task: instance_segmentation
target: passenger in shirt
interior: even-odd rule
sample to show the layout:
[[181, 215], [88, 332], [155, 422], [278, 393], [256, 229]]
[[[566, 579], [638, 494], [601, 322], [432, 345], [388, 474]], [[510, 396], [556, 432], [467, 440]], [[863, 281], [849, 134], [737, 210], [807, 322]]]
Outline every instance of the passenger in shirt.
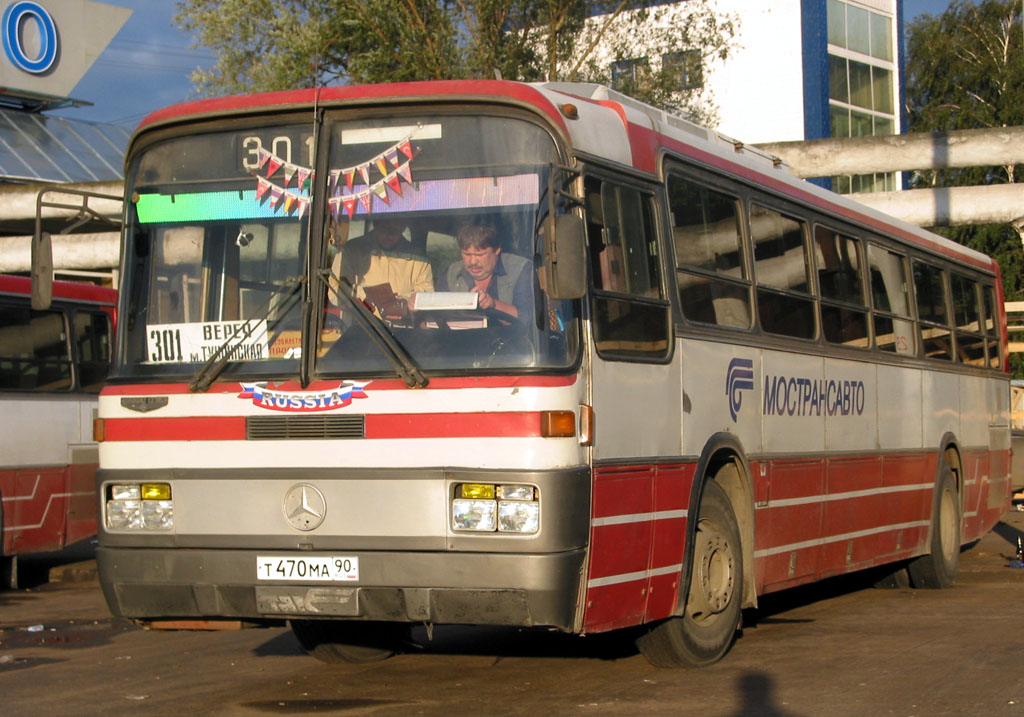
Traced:
[[[404, 219], [382, 218], [374, 221], [372, 229], [367, 234], [345, 243], [332, 262], [331, 280], [332, 288], [336, 291], [338, 277], [344, 277], [351, 282], [359, 299], [367, 299], [368, 293], [378, 297], [381, 292], [372, 290], [376, 287], [390, 286], [394, 304], [389, 306], [378, 306], [378, 312], [390, 318], [407, 313], [407, 301], [412, 293], [433, 291], [434, 285], [431, 267], [424, 253], [402, 236], [408, 224]], [[332, 293], [332, 301], [336, 302], [336, 296]]]
[[457, 240], [461, 254], [461, 261], [451, 264], [439, 282], [438, 291], [475, 292], [479, 294], [478, 307], [482, 309], [494, 309], [514, 317], [527, 317], [532, 303], [533, 285], [529, 261], [519, 256], [502, 252], [495, 230], [491, 226], [469, 225], [459, 230]]

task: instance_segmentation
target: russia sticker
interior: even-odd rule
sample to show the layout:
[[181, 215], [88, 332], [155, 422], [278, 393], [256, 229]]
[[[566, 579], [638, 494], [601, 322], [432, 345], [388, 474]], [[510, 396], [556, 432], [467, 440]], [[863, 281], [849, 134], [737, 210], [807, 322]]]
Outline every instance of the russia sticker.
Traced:
[[332, 410], [348, 406], [353, 399], [366, 398], [365, 387], [371, 382], [353, 382], [343, 381], [337, 387], [328, 390], [291, 392], [270, 390], [266, 386], [268, 382], [241, 383], [242, 391], [237, 397], [243, 399], [251, 399], [254, 405], [265, 409], [292, 412], [315, 412]]

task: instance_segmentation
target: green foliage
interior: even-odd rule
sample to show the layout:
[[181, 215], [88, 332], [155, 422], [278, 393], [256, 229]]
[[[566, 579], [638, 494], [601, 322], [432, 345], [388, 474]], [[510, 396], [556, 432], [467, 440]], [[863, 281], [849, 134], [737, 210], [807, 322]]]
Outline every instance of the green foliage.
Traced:
[[[195, 37], [197, 44], [214, 50], [219, 59], [210, 71], [199, 70], [192, 76], [201, 94], [208, 95], [298, 88], [329, 84], [500, 77], [524, 81], [553, 80], [610, 82], [610, 65], [617, 60], [639, 60], [641, 80], [628, 88], [639, 98], [670, 109], [684, 109], [706, 119], [714, 118], [708, 90], [697, 86], [682, 87], [682, 76], [702, 78], [707, 61], [728, 56], [736, 33], [736, 18], [716, 13], [710, 0], [690, 0], [677, 6], [647, 9], [643, 0], [620, 0], [616, 4], [594, 0], [290, 0], [179, 0], [176, 22]], [[690, 66], [661, 62], [661, 56], [685, 51]]]
[[[1021, 22], [1021, 0], [953, 0], [946, 12], [937, 16], [923, 15], [908, 27], [907, 80], [907, 106], [910, 131], [942, 131], [1024, 125], [1024, 37]], [[997, 260], [1001, 268], [1007, 300], [1024, 300], [1024, 259], [1020, 235], [1011, 225], [982, 225], [936, 230], [955, 241], [988, 254]], [[945, 187], [1011, 183], [1023, 176], [1019, 165], [914, 172], [911, 184], [916, 187]], [[1012, 364], [1015, 378], [1024, 378], [1024, 361], [1015, 356]]]
[[910, 25], [907, 64], [907, 100], [910, 123], [914, 131], [982, 128], [1024, 124], [1024, 49], [1021, 45], [1021, 0], [987, 0], [977, 3], [966, 0], [953, 0], [946, 12], [938, 16], [923, 15]]

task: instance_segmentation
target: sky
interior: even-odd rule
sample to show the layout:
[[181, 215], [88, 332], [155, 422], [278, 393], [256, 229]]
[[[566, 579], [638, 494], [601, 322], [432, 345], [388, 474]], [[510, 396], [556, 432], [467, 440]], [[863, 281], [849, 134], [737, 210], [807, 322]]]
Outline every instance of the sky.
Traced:
[[133, 13], [105, 50], [70, 93], [70, 97], [94, 103], [91, 107], [70, 108], [53, 113], [75, 119], [116, 124], [133, 129], [148, 113], [165, 106], [197, 98], [189, 75], [197, 66], [210, 67], [215, 58], [211, 50], [195, 49], [191, 37], [176, 27], [173, 21], [177, 4], [172, 0], [101, 0], [109, 4], [131, 9]]
[[[173, 21], [177, 3], [170, 0], [103, 0], [111, 4], [133, 9], [133, 13], [111, 43], [70, 94], [73, 98], [92, 102], [94, 106], [68, 109], [55, 113], [76, 119], [117, 124], [132, 129], [151, 111], [178, 102], [197, 98], [189, 75], [197, 66], [210, 67], [215, 58], [210, 50], [192, 48], [192, 38], [176, 27]], [[904, 0], [905, 23], [921, 14], [939, 14], [947, 8], [950, 0]]]

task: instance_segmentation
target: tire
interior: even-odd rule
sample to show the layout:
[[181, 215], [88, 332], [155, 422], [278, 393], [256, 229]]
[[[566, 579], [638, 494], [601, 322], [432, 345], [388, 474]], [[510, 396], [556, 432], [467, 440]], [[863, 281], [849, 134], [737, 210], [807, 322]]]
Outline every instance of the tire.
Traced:
[[723, 490], [713, 481], [707, 481], [701, 499], [690, 571], [689, 591], [682, 615], [669, 618], [655, 625], [637, 640], [637, 647], [652, 665], [659, 667], [701, 667], [713, 664], [722, 658], [732, 644], [740, 621], [743, 586], [743, 564], [741, 539], [735, 514]]
[[958, 567], [961, 538], [961, 511], [954, 475], [949, 465], [943, 460], [939, 470], [932, 510], [932, 521], [929, 553], [911, 561], [908, 567], [911, 583], [916, 588], [942, 589], [950, 587], [954, 583]]
[[907, 566], [899, 563], [898, 567], [889, 566], [888, 568], [883, 568], [879, 578], [874, 583], [874, 587], [878, 589], [906, 589], [911, 587], [910, 577], [908, 571]]
[[291, 620], [290, 626], [301, 646], [313, 657], [319, 661], [332, 664], [345, 663], [371, 663], [381, 661], [393, 656], [409, 634], [409, 626], [405, 624], [367, 621], [305, 620]]

